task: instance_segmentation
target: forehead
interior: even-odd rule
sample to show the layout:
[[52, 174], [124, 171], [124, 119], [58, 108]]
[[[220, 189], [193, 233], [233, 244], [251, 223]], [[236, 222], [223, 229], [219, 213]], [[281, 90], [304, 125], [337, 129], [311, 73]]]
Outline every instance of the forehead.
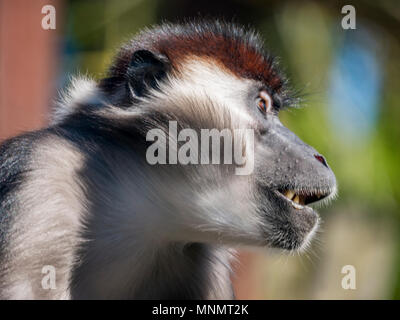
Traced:
[[240, 78], [256, 80], [263, 83], [274, 91], [279, 91], [282, 86], [282, 81], [277, 71], [274, 67], [273, 59], [267, 56], [262, 52], [258, 43], [252, 43], [246, 35], [241, 35], [245, 38], [236, 37], [233, 35], [225, 35], [206, 32], [206, 33], [190, 35], [174, 35], [163, 39], [157, 43], [157, 51], [167, 56], [173, 66], [178, 68], [182, 61], [187, 62], [187, 57], [197, 57], [203, 60], [211, 60], [217, 63], [226, 70]]
[[246, 100], [249, 94], [257, 92], [261, 85], [259, 82], [252, 79], [249, 79], [238, 77], [222, 65], [218, 60], [211, 58], [207, 58], [195, 56], [187, 56], [178, 65], [175, 72], [170, 79], [176, 84], [176, 87], [195, 93], [202, 94], [214, 98], [221, 98], [223, 102], [227, 99], [233, 99]]

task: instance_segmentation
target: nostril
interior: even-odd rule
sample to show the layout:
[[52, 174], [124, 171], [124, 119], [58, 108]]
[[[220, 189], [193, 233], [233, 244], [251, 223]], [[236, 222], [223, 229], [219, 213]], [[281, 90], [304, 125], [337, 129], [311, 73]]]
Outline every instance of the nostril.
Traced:
[[325, 159], [322, 155], [314, 155], [315, 158], [326, 167], [328, 167], [327, 163]]

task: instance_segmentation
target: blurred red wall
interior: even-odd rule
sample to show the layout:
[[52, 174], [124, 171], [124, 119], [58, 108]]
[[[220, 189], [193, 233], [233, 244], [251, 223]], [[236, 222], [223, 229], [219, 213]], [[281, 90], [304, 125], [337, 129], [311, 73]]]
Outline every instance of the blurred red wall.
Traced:
[[[56, 50], [57, 30], [43, 30], [41, 21], [44, 16], [41, 12], [43, 6], [47, 4], [55, 5], [57, 11], [56, 20], [60, 17], [58, 10], [62, 1], [56, 0], [0, 0], [0, 141], [27, 130], [40, 128], [46, 121], [50, 100], [54, 92], [54, 77], [57, 64], [56, 57]], [[57, 27], [61, 23], [57, 20]]]

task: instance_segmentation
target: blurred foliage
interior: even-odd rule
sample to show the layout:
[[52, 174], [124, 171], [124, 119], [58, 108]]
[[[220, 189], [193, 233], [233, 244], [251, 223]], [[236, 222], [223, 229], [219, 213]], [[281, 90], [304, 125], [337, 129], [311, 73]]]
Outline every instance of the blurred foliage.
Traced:
[[[103, 76], [115, 49], [123, 42], [142, 28], [165, 20], [174, 21], [197, 17], [216, 17], [239, 22], [259, 30], [272, 52], [280, 56], [282, 65], [292, 80], [292, 85], [302, 93], [304, 109], [282, 112], [281, 120], [304, 140], [325, 155], [336, 174], [339, 185], [339, 196], [330, 210], [334, 220], [335, 208], [354, 208], [373, 219], [385, 219], [394, 229], [393, 245], [397, 260], [391, 286], [387, 288], [386, 297], [400, 298], [400, 185], [400, 150], [399, 146], [400, 132], [400, 70], [399, 66], [400, 50], [400, 7], [397, 1], [352, 1], [357, 13], [357, 30], [342, 30], [341, 25], [341, 7], [347, 3], [339, 1], [270, 1], [254, 0], [246, 1], [232, 0], [228, 1], [142, 0], [96, 0], [70, 0], [67, 7], [64, 52], [64, 73], [75, 73], [83, 70], [98, 78]], [[347, 134], [341, 127], [341, 119], [346, 119], [347, 113], [331, 114], [332, 104], [341, 104], [341, 96], [333, 97], [329, 95], [331, 88], [335, 64], [340, 51], [344, 46], [350, 33], [354, 39], [365, 37], [361, 32], [367, 33], [377, 46], [367, 45], [364, 49], [370, 54], [382, 77], [380, 87], [376, 88], [378, 96], [372, 127], [357, 138]], [[362, 122], [365, 115], [360, 107], [358, 120]]]

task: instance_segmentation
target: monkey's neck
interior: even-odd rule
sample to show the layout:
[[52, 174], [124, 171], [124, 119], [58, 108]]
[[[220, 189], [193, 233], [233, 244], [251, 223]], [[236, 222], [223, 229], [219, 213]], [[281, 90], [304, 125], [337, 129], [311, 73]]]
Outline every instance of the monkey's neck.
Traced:
[[[226, 299], [232, 298], [229, 261], [232, 255], [230, 250], [224, 247], [208, 244], [193, 243], [202, 242], [194, 237], [191, 243], [178, 242], [176, 235], [181, 232], [182, 218], [190, 215], [193, 204], [185, 206], [184, 197], [192, 199], [192, 193], [188, 193], [186, 184], [178, 183], [177, 176], [182, 180], [182, 173], [176, 174], [171, 173], [172, 168], [149, 168], [137, 154], [127, 147], [121, 148], [111, 144], [115, 150], [109, 153], [87, 159], [86, 169], [80, 172], [81, 178], [85, 183], [89, 206], [85, 215], [85, 231], [81, 234], [83, 246], [77, 252], [79, 263], [72, 272], [71, 298], [86, 299], [94, 298], [103, 299], [203, 299], [211, 298]], [[176, 187], [172, 193], [167, 188], [165, 181]], [[189, 235], [181, 235], [181, 239], [190, 239]], [[187, 212], [188, 215], [178, 215], [177, 212]], [[179, 204], [171, 207], [171, 203]], [[119, 161], [116, 165], [115, 158]]]
[[229, 262], [231, 255], [228, 249], [202, 244], [193, 243], [189, 244], [171, 244], [159, 249], [142, 248], [142, 251], [120, 253], [116, 250], [112, 252], [94, 253], [94, 246], [84, 255], [86, 257], [74, 272], [71, 298], [84, 299], [96, 298], [103, 299], [233, 299], [233, 292], [230, 279], [230, 267]]

